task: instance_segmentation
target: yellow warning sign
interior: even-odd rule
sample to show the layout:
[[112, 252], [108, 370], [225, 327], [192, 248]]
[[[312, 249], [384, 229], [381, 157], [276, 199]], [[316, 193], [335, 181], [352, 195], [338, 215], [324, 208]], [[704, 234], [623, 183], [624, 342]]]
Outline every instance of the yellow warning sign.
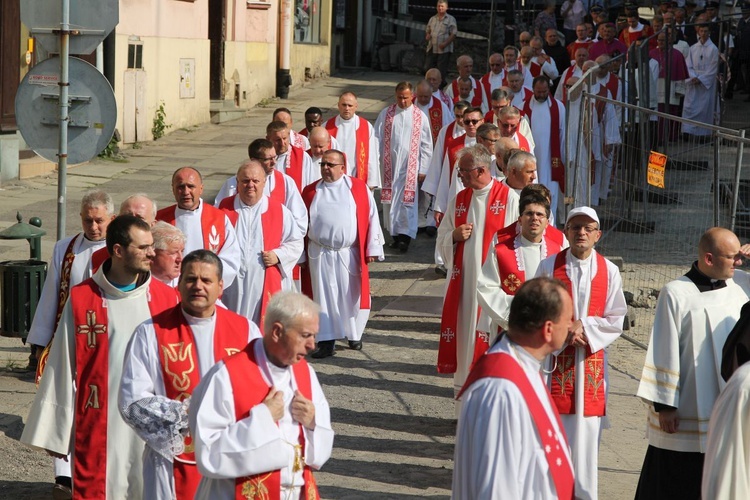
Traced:
[[648, 162], [648, 175], [647, 173], [648, 184], [663, 189], [665, 188], [665, 172], [667, 160], [667, 156], [657, 152], [651, 151]]

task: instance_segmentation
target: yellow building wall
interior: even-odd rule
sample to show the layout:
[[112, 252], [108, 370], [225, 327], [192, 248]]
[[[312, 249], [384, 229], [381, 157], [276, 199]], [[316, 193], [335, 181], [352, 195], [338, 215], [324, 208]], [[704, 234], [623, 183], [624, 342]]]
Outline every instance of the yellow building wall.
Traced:
[[275, 94], [276, 52], [275, 44], [259, 42], [226, 41], [225, 46], [225, 100], [233, 100], [239, 84], [239, 106], [246, 109]]
[[292, 88], [298, 87], [306, 83], [306, 75], [313, 79], [328, 76], [331, 72], [331, 17], [332, 0], [322, 0], [320, 16], [320, 43], [316, 44], [300, 43], [292, 43], [290, 59], [292, 82]]

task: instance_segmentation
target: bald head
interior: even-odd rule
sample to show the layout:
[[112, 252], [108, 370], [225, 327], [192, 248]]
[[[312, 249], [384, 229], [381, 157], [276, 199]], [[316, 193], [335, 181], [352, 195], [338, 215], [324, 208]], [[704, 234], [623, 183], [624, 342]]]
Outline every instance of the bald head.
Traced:
[[741, 246], [739, 240], [735, 234], [727, 229], [718, 227], [714, 227], [706, 231], [701, 238], [699, 242], [698, 249], [699, 256], [698, 265], [699, 270], [705, 275], [712, 279], [723, 280], [732, 278], [735, 268], [742, 264], [742, 255], [740, 251]]
[[417, 84], [416, 89], [416, 96], [418, 104], [422, 106], [426, 106], [430, 104], [432, 100], [432, 92], [433, 92], [431, 84], [426, 80], [422, 80]]
[[310, 145], [310, 153], [313, 158], [320, 158], [324, 152], [330, 149], [330, 141], [331, 143], [330, 135], [324, 127], [321, 126], [315, 127], [311, 130], [308, 138]]
[[431, 86], [433, 92], [437, 91], [440, 87], [442, 80], [442, 75], [440, 71], [436, 68], [430, 68], [425, 74], [425, 79]]
[[259, 202], [262, 198], [267, 176], [262, 164], [256, 160], [250, 159], [243, 162], [236, 173], [238, 194], [242, 202], [249, 206], [253, 206]]
[[503, 160], [506, 152], [510, 150], [518, 148], [517, 144], [512, 138], [508, 137], [501, 137], [495, 144], [495, 151], [496, 161], [497, 165], [501, 168], [502, 172], [507, 176], [507, 168]]
[[533, 56], [533, 50], [530, 46], [526, 46], [521, 49], [520, 54], [520, 58], [522, 62], [524, 65], [528, 65], [530, 61]]
[[154, 226], [157, 210], [156, 203], [143, 193], [139, 193], [130, 196], [123, 201], [120, 206], [120, 215], [127, 214], [133, 215], [142, 219], [147, 222], [150, 226]]

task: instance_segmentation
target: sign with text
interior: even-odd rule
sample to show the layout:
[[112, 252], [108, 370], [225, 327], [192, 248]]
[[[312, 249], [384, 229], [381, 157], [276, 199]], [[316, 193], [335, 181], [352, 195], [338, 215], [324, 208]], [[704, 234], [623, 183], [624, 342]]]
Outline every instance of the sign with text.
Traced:
[[648, 171], [647, 176], [648, 184], [663, 189], [665, 188], [665, 171], [668, 158], [664, 154], [652, 151], [651, 151], [649, 156], [648, 165]]

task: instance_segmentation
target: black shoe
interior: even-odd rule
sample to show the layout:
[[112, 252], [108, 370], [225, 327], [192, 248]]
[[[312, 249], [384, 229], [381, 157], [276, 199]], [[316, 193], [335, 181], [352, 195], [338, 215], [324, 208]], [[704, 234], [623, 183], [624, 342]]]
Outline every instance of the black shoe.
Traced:
[[399, 247], [399, 240], [395, 239], [389, 244], [389, 248], [394, 249], [398, 249]]
[[406, 253], [407, 252], [409, 247], [409, 243], [405, 241], [399, 241], [397, 246], [398, 250], [402, 253]]
[[426, 226], [424, 230], [425, 233], [428, 237], [433, 238], [436, 236], [437, 232], [437, 228], [433, 226]]
[[334, 355], [335, 351], [335, 340], [328, 341], [321, 341], [317, 343], [317, 348], [311, 353], [311, 357], [317, 359], [321, 359], [329, 357]]
[[444, 278], [448, 277], [447, 276], [447, 271], [445, 267], [446, 266], [440, 265], [435, 267], [435, 273], [439, 275]]
[[350, 349], [360, 351], [358, 350], [362, 350], [363, 345], [362, 341], [349, 341], [348, 344]]

